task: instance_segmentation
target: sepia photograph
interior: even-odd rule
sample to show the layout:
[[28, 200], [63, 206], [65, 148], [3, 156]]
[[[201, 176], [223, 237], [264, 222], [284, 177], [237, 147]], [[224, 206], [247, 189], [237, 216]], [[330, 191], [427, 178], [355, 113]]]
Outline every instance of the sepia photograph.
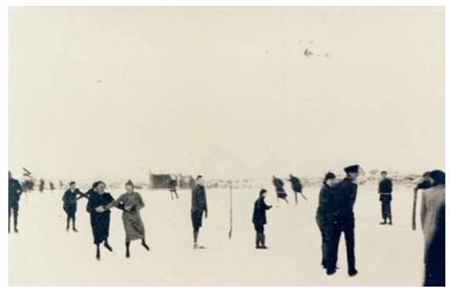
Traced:
[[7, 48], [5, 107], [7, 159], [2, 173], [4, 180], [8, 169], [8, 236], [5, 223], [6, 286], [306, 286], [445, 286], [445, 236], [446, 6], [322, 6], [268, 5], [264, 6], [138, 5], [80, 5], [6, 5], [7, 38], [1, 46]]

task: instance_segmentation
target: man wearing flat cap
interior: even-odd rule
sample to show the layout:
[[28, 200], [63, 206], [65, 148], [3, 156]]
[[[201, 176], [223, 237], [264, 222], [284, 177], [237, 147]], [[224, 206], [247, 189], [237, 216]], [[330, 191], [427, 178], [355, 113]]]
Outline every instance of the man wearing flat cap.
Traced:
[[330, 242], [331, 243], [329, 255], [329, 270], [328, 274], [334, 273], [336, 269], [338, 250], [341, 233], [344, 233], [347, 252], [348, 273], [351, 277], [358, 274], [355, 264], [355, 255], [354, 251], [355, 241], [354, 232], [355, 222], [353, 209], [356, 199], [358, 186], [357, 186], [356, 181], [362, 170], [359, 165], [353, 165], [345, 168], [346, 177], [342, 181], [337, 184], [335, 193], [330, 196], [334, 206], [334, 223], [332, 235]]

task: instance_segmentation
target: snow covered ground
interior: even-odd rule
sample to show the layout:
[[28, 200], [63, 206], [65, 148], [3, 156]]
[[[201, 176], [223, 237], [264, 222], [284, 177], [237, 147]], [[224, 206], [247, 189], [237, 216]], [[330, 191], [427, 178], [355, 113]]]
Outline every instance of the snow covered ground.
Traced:
[[[360, 185], [355, 209], [356, 217], [356, 258], [359, 275], [353, 278], [347, 276], [344, 239], [341, 239], [339, 258], [340, 270], [333, 276], [327, 276], [320, 265], [320, 235], [315, 222], [315, 214], [319, 187], [304, 188], [309, 201], [299, 200], [298, 207], [293, 202], [293, 194], [289, 194], [290, 204], [281, 203], [279, 207], [268, 212], [268, 223], [266, 230], [268, 251], [254, 249], [254, 234], [251, 217], [253, 203], [258, 193], [258, 189], [234, 189], [234, 226], [232, 239], [228, 240], [229, 220], [229, 191], [225, 189], [208, 189], [209, 216], [200, 232], [200, 243], [208, 248], [204, 250], [193, 250], [190, 220], [190, 191], [180, 191], [180, 200], [171, 201], [168, 191], [141, 191], [147, 206], [142, 211], [151, 252], [146, 252], [137, 240], [131, 244], [131, 259], [125, 259], [124, 234], [120, 211], [114, 210], [112, 214], [110, 243], [114, 249], [113, 254], [102, 249], [102, 261], [96, 261], [88, 215], [85, 210], [86, 199], [80, 200], [78, 210], [78, 233], [65, 231], [65, 215], [62, 209], [61, 191], [39, 193], [35, 192], [22, 196], [20, 205], [19, 234], [10, 233], [9, 238], [9, 285], [74, 286], [91, 286], [214, 285], [234, 285], [351, 286], [363, 285], [380, 286], [420, 286], [422, 281], [423, 238], [421, 230], [411, 231], [412, 189], [404, 187], [395, 187], [393, 206], [394, 226], [380, 226], [380, 206], [374, 185]], [[276, 205], [275, 194], [271, 186], [267, 203]], [[121, 191], [112, 191], [113, 197], [118, 197]]]

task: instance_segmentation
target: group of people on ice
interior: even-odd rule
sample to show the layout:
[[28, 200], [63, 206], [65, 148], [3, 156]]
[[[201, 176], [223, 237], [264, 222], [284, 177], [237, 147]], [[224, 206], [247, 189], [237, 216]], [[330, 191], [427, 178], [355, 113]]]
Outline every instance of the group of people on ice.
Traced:
[[[346, 175], [343, 180], [338, 181], [335, 174], [330, 172], [324, 176], [323, 185], [320, 191], [316, 219], [321, 234], [322, 244], [322, 255], [321, 264], [328, 275], [334, 274], [337, 269], [338, 251], [341, 235], [344, 234], [347, 253], [347, 271], [349, 276], [354, 276], [358, 274], [355, 259], [355, 217], [353, 209], [356, 201], [358, 186], [356, 182], [361, 170], [360, 165], [352, 165], [344, 169]], [[145, 238], [145, 228], [139, 211], [145, 206], [142, 196], [136, 191], [133, 183], [129, 180], [125, 185], [126, 192], [116, 200], [106, 191], [106, 183], [97, 180], [86, 193], [82, 193], [76, 186], [75, 182], [71, 182], [69, 188], [63, 195], [63, 208], [67, 215], [67, 222], [66, 229], [69, 230], [72, 221], [72, 231], [77, 231], [75, 223], [78, 200], [83, 197], [88, 199], [87, 210], [90, 214], [90, 220], [96, 252], [96, 259], [101, 260], [101, 244], [109, 251], [114, 250], [108, 242], [111, 210], [115, 208], [121, 210], [125, 233], [125, 257], [130, 258], [130, 243], [134, 240], [140, 240], [142, 245], [146, 250], [150, 250]], [[431, 286], [445, 285], [445, 173], [439, 169], [423, 174], [423, 180], [417, 184], [414, 191], [423, 190], [422, 198], [421, 221], [425, 239], [425, 276], [424, 285]], [[191, 201], [191, 220], [192, 224], [194, 249], [201, 249], [206, 248], [198, 244], [200, 229], [203, 223], [203, 218], [208, 218], [208, 210], [204, 177], [198, 176], [195, 180], [195, 185], [192, 190]], [[266, 204], [267, 189], [261, 189], [258, 197], [254, 204], [252, 221], [256, 232], [256, 249], [267, 249], [264, 228], [267, 223], [266, 211], [273, 207]], [[382, 171], [378, 189], [381, 205], [382, 225], [393, 225], [391, 206], [393, 186], [392, 180], [387, 177], [387, 172]], [[13, 215], [14, 223], [14, 231], [18, 232], [17, 226], [18, 222], [19, 200], [23, 191], [19, 182], [9, 172], [9, 220]], [[273, 181], [278, 199], [283, 199], [287, 202], [283, 180], [274, 177]], [[302, 186], [299, 179], [291, 175], [289, 180], [296, 195], [302, 193]], [[171, 193], [176, 193], [176, 184], [172, 183], [170, 187]]]
[[[287, 203], [289, 203], [287, 196], [288, 196], [284, 188], [284, 183], [281, 179], [274, 176], [273, 177], [272, 181], [277, 195], [277, 204], [281, 198], [283, 200]], [[299, 178], [291, 174], [288, 180], [291, 184], [291, 186], [295, 196], [295, 202], [297, 205], [298, 201], [298, 194], [300, 194], [306, 201], [307, 199], [303, 194], [302, 192], [303, 186]]]

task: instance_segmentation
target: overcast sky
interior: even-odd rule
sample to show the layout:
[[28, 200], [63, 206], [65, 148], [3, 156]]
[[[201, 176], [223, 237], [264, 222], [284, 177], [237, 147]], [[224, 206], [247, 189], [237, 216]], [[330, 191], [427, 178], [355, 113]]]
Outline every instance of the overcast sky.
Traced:
[[[9, 166], [17, 175], [23, 165], [40, 177], [91, 180], [98, 178], [145, 179], [149, 171], [203, 174], [207, 177], [268, 177], [274, 174], [320, 175], [327, 170], [340, 170], [344, 165], [357, 162], [367, 170], [382, 169], [419, 173], [428, 168], [444, 168], [444, 101], [444, 8], [318, 8], [308, 7], [286, 8], [123, 8], [69, 8], [22, 8], [10, 8]], [[313, 54], [305, 57], [306, 48]]]

